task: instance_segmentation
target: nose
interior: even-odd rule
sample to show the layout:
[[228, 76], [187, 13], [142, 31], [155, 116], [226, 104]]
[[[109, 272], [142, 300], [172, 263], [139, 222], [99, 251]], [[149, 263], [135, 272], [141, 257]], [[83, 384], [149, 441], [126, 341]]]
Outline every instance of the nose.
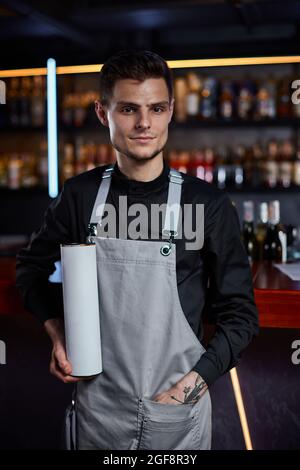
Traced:
[[147, 110], [140, 110], [140, 111], [137, 115], [137, 121], [135, 125], [136, 129], [149, 129], [151, 126], [150, 118], [149, 114]]

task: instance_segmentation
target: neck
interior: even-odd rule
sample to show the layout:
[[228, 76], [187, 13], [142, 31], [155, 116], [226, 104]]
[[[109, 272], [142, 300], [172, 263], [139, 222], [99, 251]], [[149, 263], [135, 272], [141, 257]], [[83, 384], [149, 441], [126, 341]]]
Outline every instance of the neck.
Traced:
[[125, 156], [120, 157], [117, 153], [117, 160], [118, 166], [121, 172], [129, 179], [137, 181], [146, 182], [152, 181], [156, 178], [162, 173], [164, 165], [163, 164], [163, 154], [161, 153], [154, 158], [150, 160], [138, 161], [130, 159]]

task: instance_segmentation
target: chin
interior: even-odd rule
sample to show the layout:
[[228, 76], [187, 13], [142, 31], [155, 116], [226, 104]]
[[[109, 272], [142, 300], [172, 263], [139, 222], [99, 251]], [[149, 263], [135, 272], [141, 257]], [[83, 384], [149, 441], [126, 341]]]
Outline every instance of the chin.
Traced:
[[145, 160], [147, 160], [153, 158], [153, 153], [154, 155], [155, 151], [147, 149], [147, 153], [146, 151], [139, 151], [135, 149], [131, 150], [129, 150], [128, 153], [124, 153], [128, 156], [140, 161]]
[[152, 154], [148, 154], [150, 155], [135, 155], [131, 157], [139, 161], [143, 161], [148, 160], [152, 158]]

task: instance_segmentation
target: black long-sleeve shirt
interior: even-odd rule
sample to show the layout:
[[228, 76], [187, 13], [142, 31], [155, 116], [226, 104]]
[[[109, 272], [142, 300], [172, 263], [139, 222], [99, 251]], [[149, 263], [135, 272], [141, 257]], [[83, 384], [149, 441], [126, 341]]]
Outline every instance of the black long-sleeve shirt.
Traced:
[[[246, 253], [242, 243], [238, 215], [227, 194], [198, 178], [182, 174], [184, 181], [182, 185], [181, 205], [188, 204], [204, 204], [204, 245], [201, 249], [186, 250], [184, 232], [182, 238], [175, 239], [176, 247], [176, 267], [178, 291], [182, 308], [188, 322], [201, 342], [203, 335], [202, 315], [205, 308], [216, 327], [215, 333], [207, 346], [207, 350], [193, 369], [198, 372], [209, 385], [239, 362], [242, 352], [258, 333], [258, 315], [254, 300], [251, 271]], [[22, 296], [25, 307], [42, 321], [62, 315], [62, 288], [57, 295], [57, 287], [49, 282], [48, 278], [55, 270], [54, 262], [60, 260], [60, 243], [85, 243], [88, 232], [88, 225], [101, 179], [102, 172], [107, 166], [102, 166], [73, 177], [66, 181], [59, 195], [50, 205], [45, 214], [43, 223], [40, 229], [32, 234], [29, 245], [21, 250], [17, 256], [17, 286]], [[106, 202], [114, 205], [118, 217], [119, 196], [127, 196], [127, 206], [137, 203], [143, 203], [150, 210], [150, 205], [167, 203], [169, 167], [165, 161], [162, 173], [152, 181], [142, 182], [128, 179], [120, 170], [116, 162], [108, 197]], [[126, 224], [130, 222], [130, 217], [126, 215]], [[193, 210], [193, 220], [197, 219]]]

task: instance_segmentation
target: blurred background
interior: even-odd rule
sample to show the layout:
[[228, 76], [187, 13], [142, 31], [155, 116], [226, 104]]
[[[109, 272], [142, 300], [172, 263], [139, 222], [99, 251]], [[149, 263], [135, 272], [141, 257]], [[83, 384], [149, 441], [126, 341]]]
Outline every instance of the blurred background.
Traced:
[[40, 227], [44, 212], [54, 198], [50, 191], [47, 121], [47, 60], [54, 57], [57, 67], [58, 168], [58, 190], [66, 179], [96, 166], [114, 162], [115, 155], [106, 130], [97, 122], [93, 105], [95, 99], [99, 99], [98, 78], [101, 63], [118, 50], [132, 48], [153, 50], [169, 61], [187, 61], [174, 64], [175, 111], [164, 156], [171, 167], [203, 179], [228, 193], [238, 212], [242, 236], [252, 269], [255, 294], [260, 315], [261, 335], [247, 351], [237, 370], [248, 423], [246, 428], [241, 425], [241, 411], [237, 407], [231, 375], [227, 374], [212, 387], [213, 408], [213, 449], [300, 449], [299, 376], [300, 367], [291, 360], [294, 340], [300, 339], [300, 274], [297, 262], [300, 258], [300, 100], [296, 99], [300, 76], [300, 1], [239, 0], [217, 1], [188, 0], [134, 1], [46, 1], [0, 0], [0, 78], [6, 85], [6, 103], [0, 106], [0, 338], [6, 345], [6, 357], [0, 368], [0, 448], [59, 448], [63, 412], [71, 397], [71, 387], [57, 382], [48, 372], [51, 346], [41, 326], [23, 307], [15, 287], [15, 254], [27, 243], [32, 232]]

